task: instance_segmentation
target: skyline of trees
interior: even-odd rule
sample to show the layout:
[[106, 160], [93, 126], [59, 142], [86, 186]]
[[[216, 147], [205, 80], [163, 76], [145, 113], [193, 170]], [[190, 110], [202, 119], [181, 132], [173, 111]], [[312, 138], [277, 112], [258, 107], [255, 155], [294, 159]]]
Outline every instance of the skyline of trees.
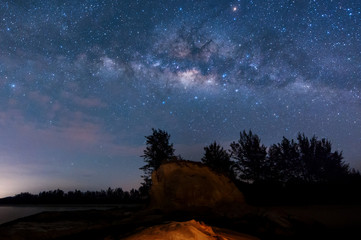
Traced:
[[[280, 143], [273, 144], [268, 147], [261, 143], [261, 138], [250, 130], [247, 132], [243, 129], [238, 140], [231, 143], [228, 149], [224, 149], [220, 144], [215, 141], [209, 145], [204, 147], [204, 154], [200, 161], [214, 170], [225, 174], [235, 180], [252, 183], [269, 182], [285, 184], [290, 183], [300, 183], [333, 182], [338, 181], [350, 175], [351, 171], [350, 166], [343, 161], [342, 152], [332, 151], [332, 145], [330, 141], [324, 138], [319, 140], [316, 136], [309, 138], [302, 133], [298, 133], [296, 140], [283, 137]], [[182, 160], [181, 156], [175, 158], [173, 145], [170, 141], [170, 134], [163, 130], [152, 129], [152, 135], [146, 136], [146, 148], [142, 156], [147, 164], [140, 169], [145, 172], [143, 186], [151, 186], [151, 173], [159, 167], [162, 162], [175, 159]], [[351, 170], [357, 175], [359, 171]]]
[[332, 152], [332, 145], [329, 140], [325, 139], [318, 140], [316, 136], [314, 136], [310, 139], [303, 134], [299, 133], [297, 137], [297, 143], [292, 139], [291, 141], [284, 137], [283, 137], [282, 142], [271, 146], [268, 154], [271, 165], [269, 168], [273, 173], [278, 172], [282, 178], [282, 182], [296, 181], [313, 182], [333, 182], [350, 174], [350, 170], [349, 165], [344, 162], [343, 159], [342, 152], [337, 152], [339, 151]]
[[109, 187], [107, 190], [93, 191], [87, 191], [83, 192], [79, 190], [65, 192], [59, 189], [50, 191], [43, 191], [37, 194], [33, 194], [28, 192], [24, 192], [16, 195], [12, 197], [8, 197], [0, 199], [0, 204], [115, 204], [122, 203], [120, 204], [133, 203], [141, 203], [143, 200], [138, 189], [132, 189], [129, 191], [125, 191], [121, 188], [117, 188], [113, 189]]
[[333, 182], [341, 180], [351, 174], [350, 166], [343, 161], [342, 152], [332, 151], [332, 145], [330, 141], [324, 138], [320, 140], [315, 136], [308, 138], [304, 134], [298, 133], [296, 142], [294, 139], [289, 140], [285, 136], [280, 143], [274, 144], [268, 148], [262, 144], [260, 139], [257, 134], [250, 132], [242, 131], [238, 142], [232, 142], [230, 152], [231, 159], [235, 160], [240, 180], [255, 182], [260, 182], [265, 181], [283, 183], [300, 183]]
[[[359, 171], [352, 169], [343, 160], [342, 152], [332, 151], [332, 143], [326, 139], [319, 139], [315, 136], [308, 138], [303, 133], [298, 133], [296, 140], [283, 137], [281, 142], [273, 144], [268, 147], [262, 144], [260, 137], [250, 130], [241, 132], [238, 140], [231, 143], [228, 150], [215, 141], [204, 147], [204, 154], [200, 161], [217, 172], [229, 176], [250, 203], [257, 204], [273, 204], [348, 203], [358, 202], [361, 198], [357, 190], [361, 185], [361, 175]], [[153, 154], [148, 154], [146, 161], [150, 175], [163, 161], [174, 161], [185, 160], [181, 157], [175, 157], [173, 145], [169, 142], [170, 136], [166, 131], [153, 129], [153, 135], [147, 137], [147, 147], [145, 152], [152, 153], [154, 149], [163, 150], [171, 149], [172, 156], [166, 160], [167, 152], [157, 154], [163, 158], [158, 158]], [[143, 183], [142, 187], [151, 185], [151, 178], [148, 178], [149, 185]], [[145, 197], [148, 191], [140, 191]], [[168, 146], [163, 149], [156, 146]], [[160, 132], [163, 138], [157, 137]], [[165, 141], [160, 143], [157, 141]]]
[[[361, 175], [359, 171], [352, 169], [343, 160], [342, 152], [332, 150], [332, 143], [325, 138], [319, 139], [315, 136], [308, 138], [304, 134], [298, 133], [296, 140], [283, 137], [281, 142], [273, 144], [268, 147], [261, 143], [260, 137], [252, 132], [243, 130], [238, 140], [231, 143], [228, 150], [215, 141], [204, 147], [204, 154], [200, 161], [215, 171], [224, 174], [234, 181], [241, 191], [251, 191], [254, 196], [259, 196], [254, 192], [270, 191], [269, 186], [295, 189], [301, 186], [302, 192], [306, 189], [313, 189], [316, 194], [326, 186], [330, 187], [340, 185], [344, 190], [346, 186], [361, 186]], [[143, 201], [148, 197], [152, 181], [151, 176], [153, 171], [158, 169], [161, 164], [168, 161], [186, 160], [179, 156], [174, 155], [175, 150], [170, 140], [170, 134], [164, 130], [152, 128], [152, 135], [145, 136], [146, 146], [141, 157], [144, 159], [145, 165], [140, 168], [145, 174], [141, 176], [144, 180], [138, 190], [124, 191], [120, 188], [91, 192], [70, 191], [66, 193], [61, 190], [42, 192], [37, 195], [26, 193], [22, 193], [11, 198], [13, 203], [25, 201], [34, 201], [41, 203], [54, 203], [60, 199], [65, 203], [83, 202], [92, 203], [99, 203], [132, 202]], [[315, 185], [324, 187], [315, 190]], [[257, 186], [263, 186], [263, 188], [257, 190]], [[289, 189], [287, 191], [294, 191]]]

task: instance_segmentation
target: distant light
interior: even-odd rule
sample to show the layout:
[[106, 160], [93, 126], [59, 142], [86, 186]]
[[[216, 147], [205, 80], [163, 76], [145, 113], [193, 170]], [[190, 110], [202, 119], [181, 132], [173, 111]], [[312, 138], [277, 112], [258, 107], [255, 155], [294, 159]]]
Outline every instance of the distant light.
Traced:
[[237, 7], [235, 7], [237, 6], [233, 7], [233, 10], [232, 8], [233, 12], [237, 11]]
[[16, 87], [16, 83], [15, 85], [14, 83], [10, 85], [12, 87], [10, 88], [15, 88]]

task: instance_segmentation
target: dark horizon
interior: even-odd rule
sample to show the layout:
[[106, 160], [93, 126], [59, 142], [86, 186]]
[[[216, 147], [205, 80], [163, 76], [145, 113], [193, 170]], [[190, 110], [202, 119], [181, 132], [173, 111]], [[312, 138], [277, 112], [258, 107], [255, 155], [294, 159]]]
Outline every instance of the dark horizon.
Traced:
[[152, 127], [170, 132], [176, 152], [186, 159], [198, 161], [202, 158], [204, 147], [216, 140], [225, 148], [238, 139], [240, 131], [250, 129], [259, 135], [266, 147], [281, 141], [283, 136], [293, 140], [300, 131], [311, 137], [326, 138], [331, 141], [333, 150], [343, 151], [344, 160], [353, 168], [361, 171], [361, 1], [310, 1], [304, 2], [284, 0], [275, 2], [252, 0], [163, 1], [127, 0], [122, 1], [100, 0], [73, 1], [69, 2], [37, 0], [33, 1], [0, 1], [0, 119], [0, 198], [26, 191], [34, 193], [49, 189], [80, 190], [94, 190], [121, 187], [126, 191], [140, 186], [142, 173], [139, 169], [143, 164], [142, 154], [145, 146], [145, 136], [150, 135]]
[[[123, 189], [122, 185], [114, 186], [109, 186], [105, 188], [99, 189], [94, 188], [94, 187], [86, 189], [81, 189], [74, 187], [69, 186], [68, 188], [59, 188], [61, 187], [50, 189], [42, 189], [39, 191], [29, 191], [25, 190], [20, 192], [18, 192], [13, 195], [5, 196], [0, 198], [15, 197], [16, 195], [29, 194], [36, 195], [45, 192], [49, 192], [61, 190], [61, 191], [66, 193], [79, 191], [83, 193], [88, 192], [102, 192], [108, 189], [120, 189], [125, 192], [130, 192], [134, 190], [138, 191], [143, 181], [139, 175], [139, 184], [137, 187], [133, 187], [128, 189], [127, 188]], [[314, 135], [312, 136], [306, 136], [302, 133], [298, 132], [298, 137], [302, 136], [310, 141], [313, 138], [321, 142], [321, 141], [326, 140], [326, 142], [330, 143], [332, 152], [336, 152], [332, 148], [332, 144], [329, 140], [320, 138]], [[349, 172], [356, 171], [355, 173], [359, 175], [359, 170], [354, 168], [354, 167], [349, 165], [348, 163], [344, 161], [343, 156], [343, 152], [336, 151], [337, 154], [339, 154], [341, 161], [346, 165]], [[267, 158], [269, 158], [270, 150], [271, 147], [281, 144], [281, 140], [280, 142], [270, 144], [269, 146], [265, 146], [266, 151], [267, 155]], [[237, 143], [238, 140], [236, 140], [228, 146], [224, 146], [224, 151], [230, 153], [233, 143]], [[180, 154], [176, 154], [178, 158], [188, 161], [190, 160], [185, 158]], [[201, 162], [204, 156], [205, 152], [203, 151], [201, 157], [195, 162]], [[298, 139], [288, 139], [283, 136], [283, 140], [285, 139], [296, 143]], [[212, 144], [219, 144], [220, 148], [223, 146], [216, 141]], [[245, 134], [248, 132], [244, 130], [239, 133]], [[232, 158], [233, 163], [237, 159]], [[141, 157], [143, 156], [139, 156], [143, 161], [145, 160]], [[142, 149], [145, 150], [146, 146]], [[207, 146], [203, 146], [204, 151], [204, 147], [209, 147]], [[258, 136], [255, 132], [255, 136]], [[264, 144], [261, 142], [262, 146]], [[173, 144], [172, 142], [169, 143]], [[342, 180], [342, 178], [339, 179]], [[216, 170], [218, 169], [213, 169]]]

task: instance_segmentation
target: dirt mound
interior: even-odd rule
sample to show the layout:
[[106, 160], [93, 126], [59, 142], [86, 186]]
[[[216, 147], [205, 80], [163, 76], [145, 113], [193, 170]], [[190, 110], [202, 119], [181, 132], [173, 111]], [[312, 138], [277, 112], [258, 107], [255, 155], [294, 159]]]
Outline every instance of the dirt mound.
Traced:
[[170, 239], [175, 240], [182, 240], [186, 239], [191, 240], [199, 239], [206, 240], [224, 239], [235, 240], [247, 240], [258, 239], [253, 237], [243, 234], [227, 231], [229, 230], [215, 229], [211, 227], [193, 220], [185, 222], [173, 222], [161, 225], [153, 226], [146, 229], [140, 232], [125, 239], [126, 240], [144, 240], [149, 239], [166, 240]]
[[151, 208], [160, 209], [164, 211], [211, 211], [215, 213], [229, 217], [233, 215], [238, 216], [242, 214], [246, 208], [248, 208], [243, 195], [229, 178], [224, 175], [216, 173], [206, 166], [199, 163], [187, 161], [172, 161], [161, 165], [158, 170], [153, 172], [152, 177], [153, 182], [150, 193], [151, 203]]

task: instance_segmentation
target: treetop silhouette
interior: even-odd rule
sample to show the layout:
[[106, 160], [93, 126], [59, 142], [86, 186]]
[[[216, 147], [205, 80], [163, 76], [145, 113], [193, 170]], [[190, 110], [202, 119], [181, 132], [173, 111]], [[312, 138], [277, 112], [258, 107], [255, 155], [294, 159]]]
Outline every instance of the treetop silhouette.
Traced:
[[169, 142], [170, 136], [166, 131], [160, 129], [156, 129], [152, 128], [152, 134], [148, 136], [145, 136], [146, 140], [146, 148], [143, 153], [145, 153], [140, 157], [143, 157], [146, 164], [139, 169], [144, 171], [144, 175], [142, 177], [144, 180], [141, 187], [145, 188], [144, 191], [148, 190], [151, 184], [151, 175], [154, 170], [157, 170], [162, 163], [169, 160], [173, 158], [175, 149], [173, 148], [173, 144]]
[[231, 161], [230, 156], [227, 152], [227, 151], [222, 148], [215, 140], [213, 143], [208, 146], [204, 147], [204, 155], [201, 160], [202, 163], [208, 166], [215, 171], [223, 173], [227, 175], [232, 178], [234, 178], [235, 177], [233, 167], [234, 169], [234, 163], [235, 162]]

